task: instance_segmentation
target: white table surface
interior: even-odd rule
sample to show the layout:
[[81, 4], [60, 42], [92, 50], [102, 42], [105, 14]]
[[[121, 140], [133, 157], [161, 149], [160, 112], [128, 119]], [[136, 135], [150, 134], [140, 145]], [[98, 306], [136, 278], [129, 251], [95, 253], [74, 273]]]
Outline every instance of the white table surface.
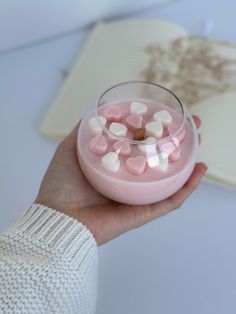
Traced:
[[[236, 314], [236, 192], [203, 183], [180, 209], [161, 219], [120, 237], [99, 249], [99, 281], [97, 314], [144, 314]], [[69, 69], [85, 39], [87, 32], [83, 31], [40, 45], [6, 54], [0, 56], [0, 199], [1, 203], [0, 218], [0, 230], [3, 230], [15, 215], [34, 200], [43, 174], [56, 147], [57, 142], [40, 137], [38, 130], [39, 124], [63, 81], [63, 71]], [[201, 34], [204, 20], [208, 18], [216, 23], [211, 37], [236, 41], [235, 22], [236, 2], [232, 0], [223, 1], [183, 0], [150, 12], [145, 12], [145, 16], [159, 17], [169, 19], [183, 25], [193, 34]]]

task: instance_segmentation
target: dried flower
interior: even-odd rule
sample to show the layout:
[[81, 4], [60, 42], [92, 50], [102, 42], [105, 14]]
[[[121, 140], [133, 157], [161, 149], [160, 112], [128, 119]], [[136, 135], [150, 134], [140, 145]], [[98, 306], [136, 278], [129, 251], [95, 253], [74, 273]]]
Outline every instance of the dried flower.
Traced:
[[208, 98], [216, 94], [232, 90], [236, 90], [236, 50], [234, 45], [221, 41], [214, 41], [203, 38], [189, 37], [184, 37], [174, 41], [165, 47], [159, 44], [154, 44], [145, 48], [150, 58], [149, 63], [146, 68], [141, 74], [142, 79], [158, 83], [165, 86], [175, 92], [178, 97], [186, 104], [190, 106], [206, 98]]

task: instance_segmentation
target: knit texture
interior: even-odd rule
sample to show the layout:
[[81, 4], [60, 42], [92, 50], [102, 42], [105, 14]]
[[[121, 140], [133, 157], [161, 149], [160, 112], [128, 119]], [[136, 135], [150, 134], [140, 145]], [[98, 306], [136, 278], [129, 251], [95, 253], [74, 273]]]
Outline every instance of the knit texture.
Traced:
[[41, 205], [33, 204], [29, 208], [19, 215], [16, 219], [0, 237], [0, 314], [6, 314], [17, 313], [21, 314], [28, 313], [38, 313], [42, 314], [47, 313], [63, 313], [90, 314], [95, 312], [96, 296], [97, 256], [97, 246], [94, 238], [87, 228], [76, 220], [64, 214]]

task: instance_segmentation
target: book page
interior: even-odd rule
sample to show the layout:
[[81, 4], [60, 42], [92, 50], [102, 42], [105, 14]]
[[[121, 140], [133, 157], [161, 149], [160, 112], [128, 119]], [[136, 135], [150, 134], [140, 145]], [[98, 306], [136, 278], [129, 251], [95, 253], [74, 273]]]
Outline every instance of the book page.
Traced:
[[209, 178], [224, 181], [231, 185], [236, 185], [236, 164], [235, 160], [236, 152], [236, 124], [235, 120], [236, 114], [236, 92], [226, 92], [204, 100], [195, 105], [191, 108], [191, 112], [199, 116], [203, 122], [200, 130], [201, 138], [201, 142], [199, 154], [199, 159], [204, 161], [208, 166], [208, 172]]
[[123, 81], [142, 79], [141, 73], [148, 63], [149, 56], [145, 49], [154, 42], [158, 42], [165, 46], [175, 39], [187, 36], [186, 31], [182, 28], [169, 22], [158, 20], [127, 20], [123, 21], [98, 24], [92, 32], [82, 52], [65, 82], [52, 107], [49, 111], [42, 124], [40, 129], [43, 134], [47, 136], [61, 138], [65, 137], [80, 119], [89, 106], [94, 105], [99, 95], [109, 87]]
[[227, 42], [212, 40], [204, 38], [182, 37], [170, 43], [168, 47], [164, 47], [159, 43], [154, 43], [148, 47], [149, 61], [144, 73], [144, 79], [155, 82], [159, 82], [174, 92], [188, 108], [192, 114], [198, 115], [202, 121], [202, 126], [200, 131], [202, 141], [199, 153], [199, 160], [204, 161], [208, 166], [208, 171], [206, 177], [211, 182], [216, 182], [221, 185], [233, 187], [232, 186], [236, 187], [236, 165], [235, 161], [236, 151], [236, 141], [234, 137], [236, 134], [236, 125], [235, 121], [236, 111], [236, 46]]

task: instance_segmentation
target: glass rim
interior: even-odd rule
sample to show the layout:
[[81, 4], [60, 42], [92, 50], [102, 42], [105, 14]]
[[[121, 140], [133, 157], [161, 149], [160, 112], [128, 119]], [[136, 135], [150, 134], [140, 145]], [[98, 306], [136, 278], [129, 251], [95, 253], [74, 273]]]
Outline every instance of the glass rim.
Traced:
[[[165, 143], [170, 141], [174, 138], [177, 137], [184, 127], [186, 120], [186, 108], [175, 94], [167, 88], [159, 84], [152, 82], [137, 80], [130, 80], [132, 81], [127, 81], [116, 84], [107, 89], [103, 92], [102, 93], [97, 100], [95, 106], [95, 116], [100, 126], [103, 130], [106, 133], [114, 139], [118, 141], [127, 142], [130, 144], [141, 145], [139, 144], [146, 145], [154, 144], [156, 145]], [[99, 104], [104, 95], [106, 94], [113, 89], [117, 87], [130, 84], [142, 84], [151, 85], [155, 87], [158, 87], [164, 90], [169, 93], [176, 99], [180, 106], [181, 110], [181, 118], [182, 122], [176, 131], [172, 134], [162, 138], [154, 140], [149, 140], [145, 139], [140, 141], [141, 140], [133, 140], [126, 137], [122, 137], [117, 135], [109, 130], [106, 126], [104, 126], [99, 118], [98, 110]]]

